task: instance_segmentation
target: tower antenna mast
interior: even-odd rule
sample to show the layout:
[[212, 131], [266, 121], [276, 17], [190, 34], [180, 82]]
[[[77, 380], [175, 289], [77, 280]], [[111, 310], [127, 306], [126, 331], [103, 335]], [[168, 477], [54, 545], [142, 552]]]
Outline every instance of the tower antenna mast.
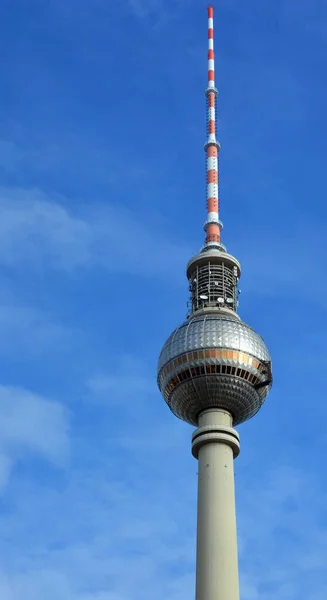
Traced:
[[207, 104], [207, 139], [205, 144], [206, 160], [206, 182], [207, 204], [207, 219], [204, 226], [206, 232], [205, 249], [212, 247], [224, 250], [224, 247], [221, 243], [221, 234], [222, 224], [219, 218], [219, 155], [220, 145], [216, 138], [216, 103], [218, 91], [215, 85], [215, 68], [214, 45], [214, 10], [212, 6], [208, 6], [208, 85], [206, 90]]

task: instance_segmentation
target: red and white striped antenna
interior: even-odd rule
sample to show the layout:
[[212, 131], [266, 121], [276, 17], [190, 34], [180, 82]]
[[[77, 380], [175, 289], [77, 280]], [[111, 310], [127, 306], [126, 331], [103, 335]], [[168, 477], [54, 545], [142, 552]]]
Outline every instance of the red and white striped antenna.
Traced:
[[215, 247], [220, 250], [226, 250], [221, 241], [221, 234], [222, 224], [219, 218], [219, 182], [218, 157], [220, 145], [216, 138], [216, 100], [218, 92], [215, 86], [214, 36], [213, 7], [209, 5], [208, 10], [208, 86], [206, 90], [207, 104], [207, 131], [208, 137], [205, 145], [206, 157], [207, 218], [204, 227], [206, 234], [205, 244], [203, 250]]

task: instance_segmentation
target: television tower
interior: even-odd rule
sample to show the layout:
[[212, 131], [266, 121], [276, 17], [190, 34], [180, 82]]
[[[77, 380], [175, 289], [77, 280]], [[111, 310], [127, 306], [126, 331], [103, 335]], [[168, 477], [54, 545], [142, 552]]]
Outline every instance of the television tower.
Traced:
[[238, 562], [233, 459], [238, 456], [240, 449], [239, 435], [233, 427], [254, 416], [260, 409], [267, 396], [272, 384], [271, 358], [263, 340], [251, 327], [241, 320], [237, 313], [238, 301], [238, 283], [241, 273], [240, 262], [227, 251], [221, 240], [222, 223], [219, 218], [218, 160], [220, 145], [216, 138], [216, 101], [218, 92], [215, 86], [213, 17], [213, 6], [208, 9], [208, 86], [206, 90], [208, 109], [207, 125], [208, 135], [205, 145], [206, 163], [207, 217], [204, 226], [206, 234], [204, 246], [188, 263], [186, 272], [189, 283], [190, 299], [187, 320], [172, 333], [162, 348], [158, 364], [158, 386], [168, 406], [177, 417], [197, 427], [192, 436], [192, 454], [198, 461], [198, 493], [196, 579], [196, 600], [239, 600]]

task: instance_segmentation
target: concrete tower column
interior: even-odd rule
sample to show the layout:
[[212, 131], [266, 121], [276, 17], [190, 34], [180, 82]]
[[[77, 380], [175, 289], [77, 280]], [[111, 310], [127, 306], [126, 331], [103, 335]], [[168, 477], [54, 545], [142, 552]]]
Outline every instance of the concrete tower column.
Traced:
[[238, 560], [233, 460], [239, 453], [240, 447], [238, 433], [232, 427], [232, 415], [224, 410], [210, 409], [201, 413], [199, 420], [199, 426], [192, 436], [192, 453], [198, 460], [198, 496], [197, 541], [196, 591], [196, 600], [239, 600]]

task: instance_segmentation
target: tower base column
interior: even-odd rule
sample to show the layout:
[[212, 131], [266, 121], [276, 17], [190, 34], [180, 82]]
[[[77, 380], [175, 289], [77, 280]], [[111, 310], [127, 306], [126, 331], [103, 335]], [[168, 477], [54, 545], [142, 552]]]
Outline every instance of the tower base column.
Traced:
[[239, 588], [235, 496], [233, 459], [239, 454], [240, 446], [238, 433], [232, 427], [232, 418], [229, 412], [216, 409], [210, 409], [200, 414], [199, 421], [199, 426], [192, 436], [192, 453], [198, 460], [198, 503], [197, 526], [196, 600], [239, 600]]

